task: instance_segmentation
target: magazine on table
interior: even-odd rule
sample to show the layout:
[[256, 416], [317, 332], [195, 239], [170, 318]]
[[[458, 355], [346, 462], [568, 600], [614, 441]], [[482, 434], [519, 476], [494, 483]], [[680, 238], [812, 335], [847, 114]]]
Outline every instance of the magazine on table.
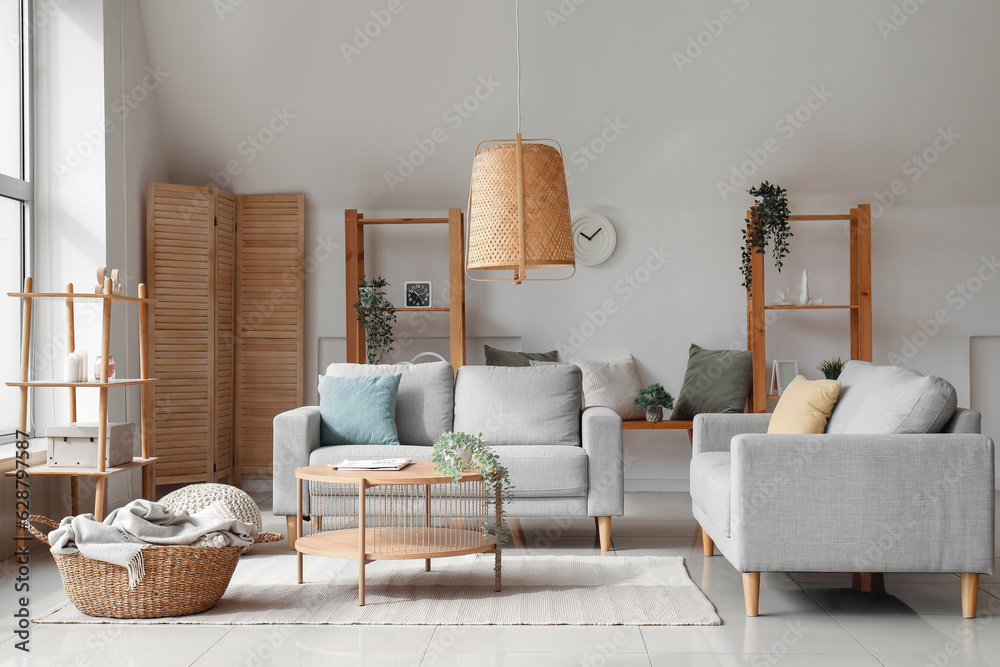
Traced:
[[386, 459], [352, 460], [346, 459], [338, 464], [330, 464], [330, 467], [339, 470], [400, 470], [412, 462], [412, 459], [406, 458], [388, 458]]

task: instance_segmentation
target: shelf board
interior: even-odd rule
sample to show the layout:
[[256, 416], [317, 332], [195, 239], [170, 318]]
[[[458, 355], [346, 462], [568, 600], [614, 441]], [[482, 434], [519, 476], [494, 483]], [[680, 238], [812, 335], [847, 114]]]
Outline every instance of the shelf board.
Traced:
[[94, 382], [95, 381], [71, 383], [52, 380], [20, 382], [21, 381], [6, 382], [6, 385], [12, 387], [58, 387], [75, 388], [98, 387], [108, 387], [138, 385], [156, 382], [158, 378], [148, 378], [144, 379], [123, 379], [110, 381], [106, 383]]
[[849, 214], [834, 214], [830, 215], [816, 214], [811, 215], [788, 215], [788, 221], [835, 221], [842, 220], [849, 221], [856, 217]]
[[[47, 465], [33, 466], [27, 469], [30, 477], [41, 476], [73, 476], [96, 477], [105, 477], [118, 474], [154, 463], [158, 457], [152, 457], [145, 459], [137, 457], [130, 462], [120, 466], [109, 468], [102, 472], [93, 467], [62, 467], [54, 468]], [[17, 470], [5, 472], [5, 476], [13, 476], [17, 475]]]
[[7, 292], [8, 296], [24, 298], [52, 298], [109, 299], [112, 301], [117, 301], [133, 303], [144, 303], [151, 304], [156, 303], [156, 299], [134, 297], [121, 295], [109, 295], [83, 292], [65, 293], [15, 292]]
[[433, 307], [428, 308], [408, 307], [397, 307], [393, 309], [397, 312], [449, 312], [451, 308]]
[[859, 306], [851, 305], [769, 305], [764, 306], [764, 310], [793, 310], [800, 309], [805, 310], [812, 309], [816, 310], [821, 309], [842, 309], [855, 310], [859, 308]]
[[622, 425], [623, 429], [629, 430], [640, 429], [687, 429], [689, 430], [693, 428], [693, 421], [671, 420], [665, 420], [658, 422], [650, 422], [642, 420], [623, 420]]
[[358, 224], [369, 225], [394, 224], [449, 224], [450, 218], [403, 218], [381, 219], [374, 218], [370, 219], [362, 218], [359, 214], [358, 219]]

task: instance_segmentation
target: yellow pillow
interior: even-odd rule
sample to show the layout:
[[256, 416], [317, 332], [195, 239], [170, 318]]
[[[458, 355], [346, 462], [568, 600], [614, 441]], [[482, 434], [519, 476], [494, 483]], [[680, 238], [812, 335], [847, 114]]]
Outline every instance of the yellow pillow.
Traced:
[[768, 427], [768, 434], [824, 434], [828, 419], [839, 396], [841, 385], [840, 381], [830, 380], [810, 381], [799, 374], [788, 386], [782, 394], [775, 408]]

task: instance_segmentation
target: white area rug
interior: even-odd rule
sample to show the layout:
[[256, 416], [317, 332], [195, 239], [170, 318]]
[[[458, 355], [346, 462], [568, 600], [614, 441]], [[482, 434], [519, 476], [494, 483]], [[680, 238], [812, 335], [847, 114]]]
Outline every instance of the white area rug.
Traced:
[[482, 554], [432, 560], [432, 572], [425, 572], [423, 560], [377, 561], [366, 566], [366, 606], [357, 606], [357, 561], [305, 556], [304, 585], [296, 584], [296, 558], [292, 555], [249, 555], [242, 557], [227, 592], [215, 608], [197, 615], [156, 619], [101, 619], [85, 615], [68, 602], [34, 619], [40, 623], [101, 623], [251, 625], [255, 624], [494, 625], [720, 625], [714, 607], [688, 576], [681, 557], [577, 556], [533, 556], [503, 554], [503, 591], [493, 592], [493, 556]]

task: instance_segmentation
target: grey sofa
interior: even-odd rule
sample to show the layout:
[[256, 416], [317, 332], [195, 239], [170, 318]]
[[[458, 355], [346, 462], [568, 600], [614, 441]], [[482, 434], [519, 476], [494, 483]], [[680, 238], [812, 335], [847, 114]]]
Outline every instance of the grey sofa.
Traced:
[[[346, 458], [407, 457], [416, 460], [430, 460], [433, 441], [444, 431], [462, 431], [482, 435], [497, 451], [503, 464], [509, 469], [514, 491], [506, 510], [509, 517], [596, 517], [603, 551], [610, 549], [610, 517], [623, 515], [624, 487], [621, 417], [608, 408], [594, 407], [581, 411], [581, 371], [574, 365], [552, 365], [517, 368], [464, 365], [456, 376], [449, 362], [437, 362], [413, 365], [330, 364], [326, 375], [345, 377], [401, 373], [395, 416], [401, 446], [364, 444], [325, 446], [320, 442], [320, 411], [318, 406], [301, 407], [278, 415], [274, 420], [273, 512], [288, 517], [289, 544], [294, 546], [296, 505], [296, 467], [339, 462]], [[309, 514], [308, 498], [304, 498], [305, 513]]]
[[767, 435], [770, 414], [701, 414], [694, 421], [691, 491], [694, 515], [702, 529], [706, 557], [713, 555], [715, 545], [743, 576], [746, 611], [750, 617], [758, 613], [760, 571], [853, 572], [856, 586], [864, 590], [873, 572], [952, 572], [961, 574], [963, 617], [975, 617], [979, 574], [992, 574], [994, 563], [994, 443], [980, 434], [980, 413], [955, 407], [954, 390], [938, 378], [925, 378], [911, 371], [851, 361], [841, 375], [842, 393], [823, 435]]

